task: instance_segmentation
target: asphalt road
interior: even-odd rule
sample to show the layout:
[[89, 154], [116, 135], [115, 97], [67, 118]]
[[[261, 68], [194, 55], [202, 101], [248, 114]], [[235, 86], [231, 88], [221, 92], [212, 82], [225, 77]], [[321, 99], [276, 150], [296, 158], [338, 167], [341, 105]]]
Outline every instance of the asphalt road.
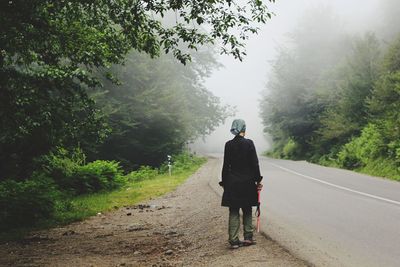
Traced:
[[[260, 169], [264, 177], [264, 187], [261, 197], [261, 232], [277, 241], [295, 255], [317, 266], [400, 266], [400, 183], [343, 170], [324, 167], [302, 161], [292, 161], [271, 159], [260, 157]], [[222, 165], [221, 155], [219, 155], [220, 160]]]

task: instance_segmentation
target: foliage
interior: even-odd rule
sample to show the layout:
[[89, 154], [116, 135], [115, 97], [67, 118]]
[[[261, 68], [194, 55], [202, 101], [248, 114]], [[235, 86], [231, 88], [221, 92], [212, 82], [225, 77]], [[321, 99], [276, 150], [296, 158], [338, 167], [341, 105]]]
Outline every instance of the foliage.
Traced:
[[376, 125], [372, 124], [368, 124], [362, 131], [361, 135], [343, 146], [342, 150], [338, 154], [338, 160], [340, 165], [347, 168], [352, 168], [356, 167], [365, 166], [373, 159], [377, 158], [382, 155], [383, 150], [384, 146], [381, 133], [379, 131]]
[[188, 141], [192, 140], [199, 136], [208, 134], [227, 117], [228, 113], [227, 107], [221, 106], [219, 99], [206, 90], [202, 84], [203, 78], [208, 75], [209, 69], [219, 66], [208, 49], [195, 54], [196, 59], [204, 56], [210, 60], [205, 63], [196, 62], [183, 66], [166, 54], [155, 60], [145, 55], [134, 52], [130, 53], [124, 66], [113, 66], [112, 70], [119, 75], [119, 79], [122, 83], [119, 87], [104, 80], [106, 91], [99, 89], [93, 94], [98, 106], [102, 108], [107, 115], [107, 119], [112, 131], [103, 144], [98, 147], [98, 153], [91, 157], [110, 160], [114, 159], [120, 161], [125, 170], [135, 170], [141, 165], [150, 165], [154, 167], [163, 162], [168, 154], [179, 153]]
[[272, 136], [273, 141], [280, 144], [279, 148], [275, 145], [276, 149], [281, 150], [291, 137], [298, 144], [296, 154], [305, 157], [309, 156], [316, 137], [315, 133], [320, 127], [319, 119], [321, 114], [326, 108], [327, 97], [324, 89], [334, 83], [331, 79], [327, 79], [327, 75], [333, 71], [333, 66], [343, 59], [349, 45], [343, 33], [338, 30], [336, 16], [327, 9], [309, 10], [312, 15], [303, 19], [298, 23], [298, 27], [290, 36], [290, 45], [281, 48], [276, 59], [272, 64], [272, 71], [261, 104], [261, 115], [267, 132]]
[[[264, 2], [257, 0], [249, 0], [246, 5], [233, 1], [147, 1], [130, 0], [108, 1], [103, 0], [89, 1], [62, 1], [35, 0], [31, 1], [0, 1], [0, 97], [2, 101], [0, 108], [0, 125], [2, 129], [0, 136], [0, 179], [10, 178], [23, 179], [30, 176], [35, 169], [33, 162], [39, 157], [54, 151], [56, 147], [65, 147], [71, 149], [80, 146], [94, 159], [97, 152], [96, 148], [110, 133], [103, 113], [88, 95], [88, 90], [101, 85], [98, 72], [108, 79], [115, 81], [109, 69], [113, 64], [123, 63], [128, 52], [132, 51], [143, 52], [153, 57], [165, 52], [184, 63], [188, 63], [191, 58], [190, 51], [195, 51], [206, 45], [219, 44], [222, 53], [230, 54], [240, 59], [245, 55], [244, 43], [248, 36], [258, 31], [257, 25], [265, 23], [271, 16]], [[214, 107], [218, 104], [216, 98], [203, 88], [195, 92]], [[205, 121], [198, 124], [208, 124], [213, 115], [207, 114]], [[175, 148], [183, 143], [176, 144], [175, 141], [168, 144]], [[200, 106], [198, 101], [193, 106], [197, 112]], [[159, 120], [151, 120], [156, 126]], [[196, 96], [193, 91], [186, 94]], [[151, 89], [148, 85], [143, 91]], [[139, 123], [147, 124], [145, 119]], [[184, 108], [192, 108], [189, 104]], [[166, 125], [161, 125], [164, 131]], [[154, 95], [154, 91], [148, 94]]]
[[368, 121], [368, 108], [366, 104], [367, 99], [371, 96], [372, 89], [379, 73], [380, 64], [380, 51], [379, 42], [373, 34], [367, 34], [362, 38], [355, 39], [352, 49], [348, 58], [338, 72], [338, 79], [336, 87], [330, 89], [334, 92], [334, 98], [328, 105], [325, 112], [321, 115], [320, 122], [321, 126], [318, 130], [319, 138], [319, 143], [331, 145], [336, 144], [344, 144], [353, 136], [358, 134]]
[[57, 146], [72, 147], [79, 143], [83, 146], [91, 147], [87, 144], [95, 144], [101, 142], [108, 130], [98, 113], [93, 101], [87, 98], [86, 94], [79, 86], [68, 80], [37, 78], [16, 70], [5, 70], [0, 69], [0, 97], [1, 101], [0, 110], [0, 126], [2, 130], [0, 134], [0, 179], [29, 177], [35, 167], [33, 159], [47, 154]]
[[52, 183], [52, 181], [42, 176], [27, 180], [18, 182], [13, 180], [7, 180], [0, 182], [0, 230], [11, 227], [16, 227], [21, 226], [32, 225], [44, 218], [48, 218], [52, 216], [55, 208], [55, 202], [58, 197], [58, 193]]
[[[183, 61], [187, 60], [187, 54], [183, 53], [179, 47], [181, 42], [189, 48], [196, 49], [198, 44], [211, 43], [219, 39], [224, 47], [223, 52], [239, 57], [243, 55], [242, 46], [242, 41], [247, 39], [249, 33], [256, 33], [258, 28], [251, 23], [265, 23], [271, 15], [262, 1], [250, 0], [245, 4], [241, 4], [235, 1], [158, 1], [138, 1], [132, 0], [110, 1], [101, 0], [93, 1], [57, 1], [37, 0], [28, 2], [16, 1], [1, 2], [0, 11], [1, 24], [3, 34], [0, 40], [3, 49], [4, 63], [9, 64], [13, 62], [28, 64], [36, 62], [43, 66], [57, 64], [62, 58], [70, 59], [63, 68], [43, 68], [51, 70], [63, 70], [68, 73], [73, 73], [80, 64], [90, 67], [95, 66], [102, 66], [120, 61], [130, 48], [148, 53], [152, 55], [157, 55], [161, 49], [172, 52], [177, 58]], [[174, 23], [168, 23], [160, 18], [174, 13], [175, 17]], [[211, 29], [209, 33], [203, 31], [201, 25], [205, 25]], [[237, 36], [231, 33], [234, 29], [238, 32]], [[47, 36], [46, 43], [42, 41], [43, 36]], [[73, 76], [79, 76], [83, 73], [77, 72]]]
[[364, 167], [358, 170], [360, 172], [376, 176], [383, 177], [399, 181], [400, 183], [400, 170], [398, 162], [397, 163], [390, 159], [384, 158], [385, 157], [381, 157], [372, 160]]
[[178, 173], [183, 172], [188, 170], [194, 166], [198, 166], [204, 163], [205, 159], [201, 157], [197, 157], [192, 155], [184, 152], [179, 154], [172, 156], [172, 169], [173, 173]]
[[[368, 33], [361, 37], [346, 37], [349, 45], [342, 46], [343, 50], [341, 60], [335, 61], [317, 61], [325, 55], [335, 54], [342, 38], [335, 39], [331, 46], [324, 46], [325, 51], [320, 55], [318, 50], [314, 52], [315, 58], [310, 59], [304, 56], [308, 49], [313, 50], [322, 45], [306, 33], [321, 35], [324, 34], [312, 28], [305, 32], [299, 29], [294, 36], [306, 36], [295, 40], [294, 47], [282, 50], [275, 62], [271, 78], [261, 106], [266, 131], [271, 134], [275, 143], [271, 155], [286, 158], [297, 159], [302, 158], [325, 165], [347, 168], [395, 179], [400, 177], [400, 102], [400, 39], [392, 41], [388, 47], [380, 43], [373, 33]], [[301, 64], [314, 66], [315, 62], [320, 69], [301, 68]], [[310, 44], [309, 48], [303, 44]]]
[[297, 157], [296, 153], [298, 150], [298, 144], [292, 139], [290, 137], [288, 141], [282, 150], [284, 159], [285, 158], [295, 158]]
[[120, 166], [118, 162], [112, 161], [107, 161], [98, 160], [79, 167], [76, 172], [71, 178], [72, 182], [71, 187], [77, 194], [84, 194], [102, 191], [103, 190], [111, 190], [119, 187], [125, 184], [125, 180]]
[[[184, 159], [184, 168], [177, 167], [175, 169], [180, 171], [173, 171], [171, 177], [166, 173], [162, 173], [158, 170], [147, 167], [142, 168], [136, 172], [131, 173], [126, 176], [126, 184], [120, 188], [114, 190], [76, 196], [70, 196], [57, 193], [54, 186], [51, 186], [51, 181], [47, 180], [45, 187], [38, 187], [36, 183], [32, 183], [28, 180], [23, 182], [7, 181], [0, 183], [0, 220], [1, 224], [0, 230], [8, 230], [0, 235], [0, 239], [5, 237], [10, 238], [9, 233], [11, 233], [11, 238], [20, 231], [20, 226], [26, 226], [25, 231], [31, 229], [35, 222], [39, 221], [39, 227], [48, 227], [84, 219], [97, 213], [107, 211], [146, 200], [150, 198], [160, 196], [174, 189], [182, 183], [204, 163], [207, 159], [203, 158], [176, 155], [176, 159], [179, 162]], [[46, 198], [51, 202], [51, 209], [48, 210], [40, 205], [46, 204]], [[32, 217], [24, 217], [23, 224], [19, 225], [16, 220], [21, 216], [28, 215]], [[11, 218], [7, 213], [9, 210], [14, 211]], [[6, 225], [4, 220], [6, 215], [10, 224]], [[51, 212], [44, 215], [38, 211], [44, 211], [42, 210]], [[29, 190], [21, 188], [29, 184]], [[27, 209], [27, 213], [19, 213], [25, 208]], [[19, 194], [30, 190], [28, 195]], [[26, 201], [33, 199], [31, 203], [26, 203]], [[11, 200], [13, 196], [17, 200]], [[35, 215], [29, 215], [31, 211]], [[35, 221], [31, 218], [38, 219]], [[134, 179], [130, 179], [133, 175]]]
[[127, 176], [128, 181], [140, 181], [147, 180], [151, 179], [155, 177], [159, 174], [159, 171], [149, 166], [141, 166], [138, 170], [130, 172]]
[[79, 148], [71, 153], [64, 149], [59, 149], [57, 153], [51, 153], [40, 161], [42, 169], [37, 171], [37, 173], [42, 173], [53, 179], [59, 190], [60, 190], [69, 194], [83, 194], [92, 193], [104, 190], [111, 190], [121, 186], [125, 183], [122, 170], [118, 162], [112, 161], [103, 161], [99, 160], [85, 164], [85, 156]]

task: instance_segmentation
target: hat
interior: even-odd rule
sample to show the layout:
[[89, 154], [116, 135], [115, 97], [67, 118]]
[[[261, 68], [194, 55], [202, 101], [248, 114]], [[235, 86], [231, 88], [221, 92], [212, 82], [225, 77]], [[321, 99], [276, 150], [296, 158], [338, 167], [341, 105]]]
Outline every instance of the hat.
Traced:
[[232, 125], [230, 131], [232, 134], [236, 136], [237, 135], [241, 132], [245, 132], [246, 130], [246, 124], [244, 120], [240, 119], [235, 119], [232, 123]]

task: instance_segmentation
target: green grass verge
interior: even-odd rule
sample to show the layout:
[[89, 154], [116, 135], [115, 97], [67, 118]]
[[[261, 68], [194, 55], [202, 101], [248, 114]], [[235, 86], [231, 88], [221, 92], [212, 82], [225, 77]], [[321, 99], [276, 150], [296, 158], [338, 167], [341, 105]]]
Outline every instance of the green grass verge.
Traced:
[[[379, 158], [381, 159], [372, 160], [365, 166], [360, 167], [349, 170], [368, 175], [391, 180], [398, 181], [400, 182], [400, 172], [399, 168], [395, 162], [385, 159]], [[324, 166], [337, 168], [346, 169], [339, 164], [333, 160], [326, 160], [325, 158], [321, 158], [317, 164]]]
[[395, 162], [393, 162], [386, 160], [382, 159], [378, 159], [370, 162], [364, 167], [355, 170], [358, 172], [370, 175], [384, 178], [400, 182], [400, 173], [399, 168]]
[[201, 158], [189, 166], [174, 173], [170, 176], [167, 174], [161, 174], [150, 179], [141, 181], [129, 182], [123, 187], [117, 190], [109, 192], [104, 192], [88, 195], [76, 197], [71, 201], [71, 205], [66, 209], [57, 210], [53, 218], [41, 222], [35, 228], [24, 228], [14, 229], [4, 233], [0, 233], [0, 240], [5, 241], [20, 239], [32, 230], [44, 229], [67, 224], [73, 222], [83, 220], [100, 212], [103, 213], [114, 209], [148, 200], [151, 198], [158, 197], [172, 191], [186, 180], [208, 160]]

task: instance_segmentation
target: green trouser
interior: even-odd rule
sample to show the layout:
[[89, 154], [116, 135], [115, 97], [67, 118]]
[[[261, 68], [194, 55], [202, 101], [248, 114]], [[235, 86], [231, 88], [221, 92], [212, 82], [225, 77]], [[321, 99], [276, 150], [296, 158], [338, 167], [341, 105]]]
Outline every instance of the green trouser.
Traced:
[[[229, 242], [232, 244], [237, 243], [239, 240], [240, 218], [239, 212], [239, 208], [234, 208], [230, 207], [229, 210], [229, 225], [228, 229], [229, 237]], [[242, 208], [243, 216], [243, 224], [244, 240], [248, 240], [252, 239], [253, 235], [252, 214], [252, 207], [250, 206], [251, 207]]]

